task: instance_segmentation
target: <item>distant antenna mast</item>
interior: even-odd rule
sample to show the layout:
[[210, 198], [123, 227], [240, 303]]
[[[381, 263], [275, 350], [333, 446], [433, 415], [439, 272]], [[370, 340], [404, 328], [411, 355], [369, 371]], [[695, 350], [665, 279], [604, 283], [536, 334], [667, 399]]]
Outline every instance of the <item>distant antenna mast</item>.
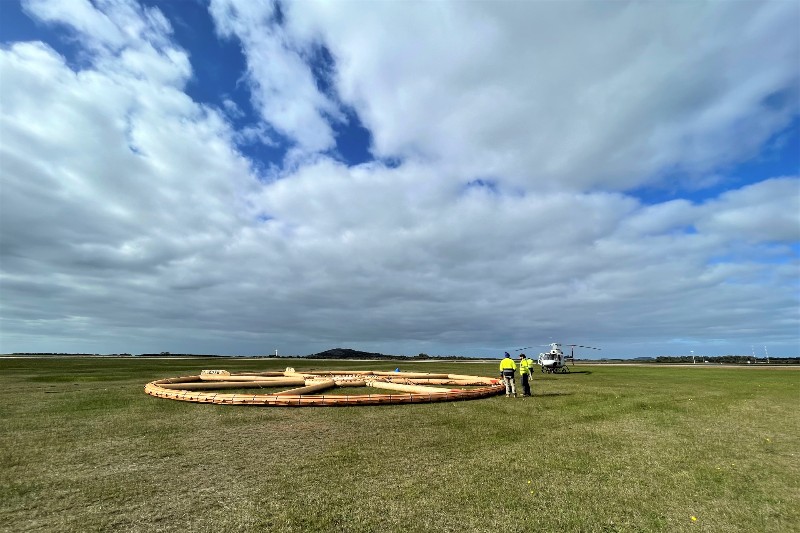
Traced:
[[769, 357], [768, 353], [767, 348], [768, 347], [764, 346], [765, 353], [767, 361], [767, 364], [769, 364]]

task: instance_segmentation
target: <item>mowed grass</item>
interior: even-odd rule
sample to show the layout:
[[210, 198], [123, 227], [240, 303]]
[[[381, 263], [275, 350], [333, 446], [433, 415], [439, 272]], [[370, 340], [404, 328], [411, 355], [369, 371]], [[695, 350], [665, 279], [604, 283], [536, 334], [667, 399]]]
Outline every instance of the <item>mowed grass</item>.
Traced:
[[[273, 408], [195, 404], [153, 398], [143, 393], [144, 383], [159, 378], [193, 374], [210, 367], [234, 371], [283, 369], [395, 369], [397, 362], [332, 362], [285, 360], [51, 358], [47, 359], [0, 359], [0, 531], [334, 531], [353, 532], [526, 531], [800, 531], [800, 370], [783, 368], [674, 367], [587, 365], [568, 375], [535, 375], [532, 398], [495, 398], [451, 403], [359, 407]], [[497, 364], [451, 363], [399, 363], [402, 370], [496, 376]]]

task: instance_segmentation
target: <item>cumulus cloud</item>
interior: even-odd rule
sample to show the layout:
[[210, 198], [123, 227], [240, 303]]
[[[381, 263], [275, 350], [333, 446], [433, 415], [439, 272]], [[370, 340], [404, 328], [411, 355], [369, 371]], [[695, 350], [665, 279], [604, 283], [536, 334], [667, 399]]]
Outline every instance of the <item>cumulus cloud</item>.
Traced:
[[325, 2], [287, 3], [287, 29], [299, 41], [322, 40], [336, 59], [336, 86], [343, 100], [354, 107], [372, 133], [376, 156], [422, 157], [455, 169], [459, 175], [491, 176], [517, 186], [550, 189], [555, 186], [626, 189], [657, 180], [666, 168], [696, 174], [751, 156], [772, 133], [786, 125], [796, 111], [798, 92], [798, 45], [793, 36], [797, 15], [791, 3], [718, 2], [679, 4], [510, 2], [439, 2], [416, 5], [413, 10], [395, 3], [333, 5]]
[[709, 205], [704, 216], [697, 222], [697, 226], [704, 231], [725, 236], [732, 239], [745, 239], [751, 242], [780, 243], [800, 243], [800, 224], [798, 224], [800, 209], [800, 187], [796, 179], [786, 178], [768, 180], [742, 189], [727, 192]]
[[[247, 214], [247, 191], [255, 185], [248, 162], [231, 148], [229, 126], [212, 110], [192, 102], [175, 82], [188, 79], [186, 54], [174, 47], [158, 49], [133, 39], [131, 47], [122, 46], [113, 57], [97, 46], [92, 66], [76, 71], [68, 66], [65, 59], [43, 43], [18, 43], [0, 51], [0, 66], [4, 82], [2, 123], [3, 145], [2, 241], [6, 310], [19, 311], [26, 324], [47, 323], [48, 318], [69, 324], [86, 313], [101, 321], [114, 309], [149, 308], [164, 296], [153, 297], [172, 276], [176, 284], [196, 278], [214, 278], [214, 273], [192, 271], [192, 257], [209, 246], [224, 246]], [[37, 306], [24, 297], [32, 287], [35, 293], [51, 295], [39, 304], [37, 322], [26, 322]], [[157, 24], [141, 34], [157, 34], [162, 46], [166, 40], [162, 18], [144, 18], [139, 21], [156, 20]], [[77, 26], [83, 40], [96, 42], [91, 26]], [[97, 18], [123, 26], [124, 20]], [[175, 274], [175, 265], [183, 266], [181, 274]], [[100, 31], [100, 44], [109, 39]]]
[[[457, 191], [440, 184], [422, 168], [348, 168], [326, 160], [267, 188], [260, 204], [276, 215], [268, 230], [293, 236], [293, 260], [300, 271], [304, 261], [327, 266], [314, 273], [317, 288], [340, 291], [340, 299], [372, 312], [355, 320], [384, 335], [388, 318], [395, 333], [405, 325], [430, 340], [445, 337], [506, 339], [569, 335], [570, 328], [596, 339], [609, 339], [640, 330], [642, 339], [654, 331], [704, 337], [713, 324], [731, 324], [731, 315], [744, 312], [756, 301], [770, 300], [773, 313], [796, 316], [796, 300], [778, 288], [789, 280], [774, 280], [770, 286], [752, 282], [769, 270], [750, 246], [751, 259], [731, 265], [718, 259], [742, 247], [738, 232], [725, 233], [703, 226], [704, 219], [734, 214], [736, 208], [721, 200], [698, 205], [683, 201], [649, 206], [619, 194], [558, 193], [517, 196], [498, 195], [479, 189]], [[753, 226], [765, 225], [770, 215], [760, 207], [772, 203], [792, 205], [793, 200], [781, 186], [797, 189], [797, 179], [780, 181], [765, 192], [756, 186], [736, 191], [741, 200], [762, 213]], [[747, 315], [750, 320], [745, 337], [759, 328], [772, 332], [774, 315]], [[407, 183], [427, 180], [439, 184], [420, 191]], [[316, 190], [325, 202], [308, 202]], [[698, 322], [698, 304], [707, 306]]]
[[[185, 92], [193, 64], [161, 12], [126, 0], [79, 4], [72, 10], [39, 0], [24, 4], [36, 18], [69, 28], [85, 55], [77, 66], [44, 42], [16, 42], [0, 49], [2, 194], [0, 200], [4, 350], [233, 353], [310, 352], [338, 346], [413, 355], [420, 352], [486, 355], [532, 342], [573, 341], [602, 345], [606, 355], [652, 355], [704, 347], [713, 353], [744, 352], [751, 342], [768, 341], [788, 353], [798, 348], [798, 176], [778, 176], [755, 184], [734, 184], [710, 198], [645, 202], [625, 191], [679, 169], [725, 183], [725, 166], [755, 151], [797, 112], [793, 97], [797, 90], [796, 43], [767, 37], [787, 31], [786, 4], [524, 4], [440, 3], [415, 5], [298, 3], [281, 5], [215, 0], [210, 7], [220, 38], [240, 40], [261, 123], [235, 129], [243, 109], [235, 102], [222, 103], [227, 114], [194, 101]], [[372, 135], [374, 161], [354, 166], [329, 156], [345, 108], [353, 108]], [[246, 142], [272, 143], [271, 130], [294, 141], [294, 156], [268, 177], [236, 148]], [[317, 87], [312, 65], [321, 46], [333, 57], [330, 93]]]
[[334, 101], [317, 87], [310, 67], [306, 60], [308, 54], [313, 53], [310, 43], [290, 39], [277, 20], [279, 16], [275, 4], [263, 2], [238, 2], [226, 0], [211, 0], [210, 9], [216, 23], [218, 32], [222, 37], [239, 39], [247, 59], [248, 71], [254, 105], [258, 108], [264, 121], [296, 143], [302, 152], [318, 152], [332, 148], [335, 144], [333, 131], [329, 123], [330, 119], [343, 120], [343, 115]]

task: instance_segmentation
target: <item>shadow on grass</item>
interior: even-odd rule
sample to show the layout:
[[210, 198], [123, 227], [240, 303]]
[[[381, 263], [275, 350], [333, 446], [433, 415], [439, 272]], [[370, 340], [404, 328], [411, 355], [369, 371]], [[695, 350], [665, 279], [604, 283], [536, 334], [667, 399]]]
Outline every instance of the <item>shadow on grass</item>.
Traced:
[[574, 393], [562, 392], [549, 392], [547, 393], [535, 393], [531, 396], [535, 398], [538, 397], [545, 397], [566, 396], [570, 396], [574, 395]]

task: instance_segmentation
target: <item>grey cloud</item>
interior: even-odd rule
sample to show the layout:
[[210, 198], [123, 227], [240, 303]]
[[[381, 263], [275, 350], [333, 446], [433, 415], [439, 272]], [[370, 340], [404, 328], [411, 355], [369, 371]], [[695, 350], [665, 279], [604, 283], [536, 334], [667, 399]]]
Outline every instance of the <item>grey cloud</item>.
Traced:
[[756, 242], [800, 242], [800, 184], [796, 178], [785, 178], [768, 180], [742, 189], [727, 192], [716, 201], [709, 203], [705, 215], [698, 223], [698, 228], [702, 230], [750, 240]]
[[[751, 43], [784, 26], [774, 20], [784, 7], [661, 6], [635, 25], [641, 6], [573, 4], [565, 12], [534, 6], [515, 19], [516, 3], [487, 18], [481, 4], [430, 4], [452, 35], [474, 28], [476, 40], [451, 40], [432, 32], [415, 31], [426, 17], [394, 5], [358, 14], [332, 12], [289, 14], [285, 31], [304, 42], [312, 41], [321, 21], [337, 61], [339, 89], [376, 134], [376, 152], [414, 154], [393, 169], [375, 162], [353, 168], [309, 152], [312, 140], [271, 180], [262, 181], [235, 146], [241, 137], [218, 111], [194, 103], [181, 89], [187, 68], [161, 31], [159, 46], [145, 47], [146, 31], [125, 38], [137, 56], [106, 56], [77, 73], [44, 44], [17, 44], [0, 50], [0, 74], [3, 80], [0, 221], [3, 350], [235, 353], [306, 353], [339, 345], [391, 353], [458, 353], [493, 356], [500, 349], [558, 340], [603, 345], [603, 355], [653, 355], [703, 346], [722, 354], [764, 341], [787, 354], [797, 349], [797, 177], [783, 177], [732, 190], [700, 204], [681, 199], [649, 206], [614, 189], [648, 181], [648, 170], [668, 165], [730, 160], [714, 151], [730, 121], [751, 117], [757, 97], [772, 88], [793, 85], [782, 60], [754, 69], [755, 85], [738, 89], [730, 85], [662, 87], [687, 65], [683, 48], [724, 22], [732, 27], [697, 45], [701, 52], [686, 77], [737, 57], [744, 45], [730, 44], [737, 30]], [[709, 9], [706, 22], [679, 31], [655, 21], [662, 15], [681, 21], [688, 9]], [[565, 17], [567, 35], [583, 39], [565, 43], [567, 62], [547, 47]], [[779, 127], [786, 111], [777, 105], [747, 145]], [[325, 120], [325, 102], [301, 99], [298, 113]], [[385, 43], [360, 51], [353, 47], [377, 27], [388, 33]], [[496, 188], [465, 186], [488, 169], [497, 170]], [[636, 49], [653, 26], [660, 30], [661, 49]], [[391, 87], [380, 75], [385, 56], [398, 59]], [[405, 55], [410, 39], [401, 30], [417, 36], [425, 57]], [[541, 33], [532, 44], [523, 38], [528, 14]], [[395, 28], [382, 26], [384, 8], [401, 14]], [[553, 100], [560, 90], [575, 101], [577, 110]], [[765, 48], [755, 48], [745, 65], [762, 60]], [[676, 145], [700, 146], [683, 160]], [[595, 107], [625, 88], [611, 108]], [[271, 53], [303, 55], [282, 44]], [[365, 33], [346, 32], [366, 17]], [[660, 57], [668, 71], [647, 70]], [[86, 15], [87, 35], [100, 23]], [[627, 54], [621, 66], [608, 59], [616, 53]], [[541, 73], [522, 69], [535, 58]], [[585, 46], [607, 33], [611, 42]], [[700, 78], [717, 82], [724, 69]], [[307, 128], [289, 120], [299, 138]], [[781, 56], [781, 44], [761, 43]]]
[[765, 104], [773, 93], [798, 93], [798, 41], [774, 35], [792, 35], [798, 9], [790, 3], [621, 4], [599, 8], [589, 3], [442, 3], [421, 5], [412, 11], [401, 5], [378, 4], [331, 7], [323, 3], [288, 4], [288, 30], [300, 40], [321, 36], [336, 58], [336, 80], [340, 95], [355, 108], [373, 135], [376, 155], [429, 158], [458, 175], [493, 175], [520, 187], [550, 188], [556, 182], [565, 187], [609, 187], [623, 190], [656, 181], [666, 167], [701, 175], [716, 166], [748, 158], [773, 133], [786, 126], [797, 109], [790, 98], [777, 105]]

